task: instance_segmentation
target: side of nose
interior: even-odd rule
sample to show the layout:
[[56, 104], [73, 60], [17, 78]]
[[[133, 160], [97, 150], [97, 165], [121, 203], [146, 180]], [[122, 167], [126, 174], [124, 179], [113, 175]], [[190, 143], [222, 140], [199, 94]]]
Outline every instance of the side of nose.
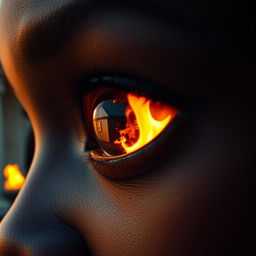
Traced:
[[18, 197], [8, 213], [4, 218], [0, 225], [0, 256], [47, 256], [58, 255], [62, 256], [77, 255], [90, 255], [85, 242], [80, 234], [59, 220], [54, 212], [54, 208], [51, 202], [51, 197], [45, 193], [36, 193], [31, 194], [29, 190], [25, 186], [25, 191], [20, 191], [22, 192]]

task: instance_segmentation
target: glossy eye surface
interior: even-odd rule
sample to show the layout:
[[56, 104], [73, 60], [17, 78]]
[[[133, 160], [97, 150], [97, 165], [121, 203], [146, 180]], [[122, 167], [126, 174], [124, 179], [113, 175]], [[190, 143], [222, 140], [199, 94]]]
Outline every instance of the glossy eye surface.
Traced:
[[157, 101], [153, 101], [152, 99], [132, 93], [125, 93], [121, 96], [103, 100], [97, 104], [93, 112], [93, 124], [95, 135], [102, 151], [101, 156], [106, 157], [116, 157], [130, 154], [142, 148], [154, 140], [174, 119], [179, 112], [176, 108], [170, 106]]

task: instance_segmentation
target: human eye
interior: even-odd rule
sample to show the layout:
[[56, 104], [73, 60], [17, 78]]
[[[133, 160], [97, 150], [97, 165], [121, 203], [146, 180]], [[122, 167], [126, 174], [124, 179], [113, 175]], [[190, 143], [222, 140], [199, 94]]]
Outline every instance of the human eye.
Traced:
[[[134, 80], [121, 77], [105, 77], [107, 76], [91, 80], [91, 87], [96, 88], [85, 94], [83, 98], [83, 111], [86, 119], [87, 145], [88, 158], [96, 170], [113, 179], [119, 179], [132, 178], [150, 171], [142, 165], [151, 164], [153, 169], [156, 162], [162, 158], [157, 155], [165, 155], [169, 152], [163, 147], [171, 147], [169, 140], [169, 135], [173, 133], [177, 125], [183, 117], [182, 105], [175, 95], [166, 95], [166, 91], [162, 88], [139, 81], [134, 82]], [[155, 163], [151, 163], [152, 159]]]

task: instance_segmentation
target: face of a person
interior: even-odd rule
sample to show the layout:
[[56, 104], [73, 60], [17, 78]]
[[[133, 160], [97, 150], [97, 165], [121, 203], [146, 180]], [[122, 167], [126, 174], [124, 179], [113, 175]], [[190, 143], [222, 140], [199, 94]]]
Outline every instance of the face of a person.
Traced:
[[[252, 207], [254, 196], [250, 187], [253, 183], [253, 124], [251, 82], [253, 76], [243, 47], [238, 48], [240, 36], [246, 41], [246, 31], [235, 24], [241, 8], [209, 1], [203, 3], [180, 1], [159, 1], [146, 3], [135, 1], [21, 0], [2, 0], [0, 18], [0, 53], [2, 65], [16, 95], [29, 115], [35, 135], [36, 145], [34, 159], [24, 186], [12, 207], [0, 225], [0, 255], [97, 255], [102, 256], [155, 255], [241, 255], [254, 248]], [[103, 143], [95, 138], [93, 126], [93, 113], [97, 103], [102, 99], [116, 100], [116, 95], [133, 92], [176, 109], [178, 114], [158, 136], [131, 154], [114, 157], [109, 153], [100, 158], [97, 152], [102, 152]], [[228, 32], [236, 31], [235, 39]]]

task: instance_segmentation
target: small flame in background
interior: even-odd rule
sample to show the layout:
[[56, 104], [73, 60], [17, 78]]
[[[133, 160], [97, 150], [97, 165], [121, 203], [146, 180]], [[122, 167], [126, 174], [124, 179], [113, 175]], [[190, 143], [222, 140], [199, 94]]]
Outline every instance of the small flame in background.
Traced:
[[8, 164], [4, 169], [4, 171], [3, 172], [6, 179], [6, 180], [4, 184], [5, 189], [9, 191], [16, 191], [21, 189], [25, 181], [25, 177], [24, 177], [19, 169], [19, 166], [15, 164], [15, 165]]
[[118, 131], [121, 137], [113, 143], [117, 144], [121, 144], [126, 154], [131, 153], [141, 148], [150, 142], [160, 134], [175, 117], [179, 111], [176, 109], [160, 102], [154, 102], [150, 99], [143, 96], [139, 96], [131, 93], [127, 93], [127, 98], [129, 105], [126, 110], [126, 120], [127, 118], [126, 128]]

